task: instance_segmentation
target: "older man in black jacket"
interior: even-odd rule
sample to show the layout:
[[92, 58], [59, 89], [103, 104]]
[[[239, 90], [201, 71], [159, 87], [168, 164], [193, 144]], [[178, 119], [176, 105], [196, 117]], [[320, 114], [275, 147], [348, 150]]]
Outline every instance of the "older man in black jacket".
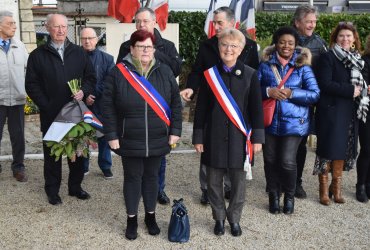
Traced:
[[[44, 45], [37, 48], [31, 53], [28, 61], [26, 77], [26, 92], [39, 108], [40, 110], [41, 132], [45, 135], [53, 121], [65, 104], [73, 100], [81, 100], [93, 93], [96, 80], [94, 70], [91, 61], [81, 47], [71, 43], [67, 38], [68, 23], [66, 16], [59, 14], [48, 14], [46, 22], [46, 27], [50, 35], [48, 42]], [[56, 161], [50, 154], [50, 149], [43, 143], [45, 190], [50, 204], [57, 205], [62, 203], [59, 193], [61, 181], [61, 171], [62, 159]], [[77, 157], [75, 163], [68, 160], [69, 170], [68, 188], [69, 194], [83, 200], [90, 198], [90, 195], [82, 189], [81, 184], [84, 176], [83, 161], [83, 157]], [[82, 79], [82, 86], [80, 91], [73, 96], [67, 84], [67, 82], [73, 79]]]
[[[202, 42], [200, 45], [196, 59], [191, 72], [188, 78], [186, 87], [187, 88], [180, 92], [183, 99], [190, 102], [192, 96], [200, 86], [204, 71], [215, 65], [218, 65], [221, 61], [218, 46], [218, 35], [223, 29], [235, 27], [235, 13], [228, 7], [221, 7], [214, 11], [213, 23], [216, 31], [216, 35], [209, 39]], [[253, 40], [246, 38], [246, 43], [238, 59], [240, 61], [244, 64], [256, 69], [258, 68], [259, 64], [257, 45]], [[208, 201], [206, 181], [206, 165], [201, 164], [199, 176], [202, 192], [201, 203], [205, 205], [209, 203]], [[227, 176], [225, 179], [225, 197], [230, 198], [230, 181]]]
[[[173, 42], [166, 39], [162, 38], [158, 30], [154, 28], [156, 21], [156, 17], [155, 13], [152, 9], [145, 7], [141, 7], [135, 14], [135, 21], [137, 30], [145, 30], [153, 34], [155, 38], [155, 51], [154, 55], [155, 59], [169, 66], [171, 69], [175, 77], [176, 77], [180, 74], [181, 70], [182, 59], [180, 57]], [[165, 186], [165, 176], [166, 160], [164, 155], [161, 162], [161, 166], [159, 170], [159, 179], [158, 202], [161, 204], [169, 204], [170, 200], [167, 196], [164, 190]], [[125, 41], [120, 47], [119, 54], [117, 58], [117, 63], [121, 62], [126, 55], [130, 53], [130, 41]]]

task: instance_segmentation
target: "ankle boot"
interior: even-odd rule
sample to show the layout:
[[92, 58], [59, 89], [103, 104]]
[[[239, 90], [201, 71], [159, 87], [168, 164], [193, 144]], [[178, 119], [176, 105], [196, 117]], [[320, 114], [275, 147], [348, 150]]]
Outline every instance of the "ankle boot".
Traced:
[[366, 183], [368, 184], [365, 184], [365, 188], [368, 199], [370, 199], [370, 183]]
[[150, 213], [146, 212], [145, 215], [145, 220], [144, 220], [146, 225], [148, 229], [149, 234], [152, 235], [158, 235], [160, 233], [160, 229], [156, 221], [155, 213]]
[[280, 213], [279, 194], [278, 192], [269, 192], [269, 212], [273, 214], [275, 214]]
[[344, 164], [344, 160], [334, 160], [333, 162], [332, 160], [333, 175], [332, 182], [330, 186], [330, 191], [333, 196], [334, 194], [334, 201], [337, 203], [345, 203], [345, 201], [343, 197], [342, 196], [341, 188], [342, 176], [343, 168]]
[[368, 202], [368, 198], [366, 193], [365, 190], [365, 185], [363, 184], [356, 184], [356, 198], [359, 202], [363, 202], [364, 203]]
[[137, 221], [137, 217], [136, 215], [133, 217], [127, 217], [127, 226], [126, 230], [125, 237], [130, 240], [135, 240], [137, 237], [137, 231], [138, 225]]
[[319, 181], [319, 191], [320, 203], [324, 205], [329, 205], [330, 203], [329, 195], [328, 178], [328, 173], [330, 170], [330, 164], [327, 164], [327, 168], [325, 172], [321, 174], [318, 175]]
[[289, 195], [285, 194], [284, 198], [284, 202], [283, 213], [288, 214], [292, 214], [294, 211], [294, 195]]

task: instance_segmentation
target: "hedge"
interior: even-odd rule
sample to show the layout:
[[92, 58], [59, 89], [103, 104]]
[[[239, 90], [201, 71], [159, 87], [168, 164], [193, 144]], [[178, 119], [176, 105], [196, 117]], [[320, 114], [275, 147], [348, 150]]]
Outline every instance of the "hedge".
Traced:
[[[184, 58], [186, 71], [189, 66], [193, 64], [199, 47], [199, 42], [205, 40], [206, 36], [203, 30], [206, 16], [206, 12], [183, 12], [185, 11], [175, 12], [171, 11], [169, 14], [169, 22], [174, 23], [179, 23], [180, 29], [180, 55]], [[369, 28], [370, 20], [370, 14], [321, 14], [318, 19], [317, 26], [315, 31], [328, 42], [329, 40], [330, 34], [333, 28], [341, 21], [349, 21], [355, 24], [359, 32], [363, 44], [366, 37], [370, 32]], [[279, 27], [292, 24], [291, 23], [293, 13], [282, 13], [276, 12], [272, 13], [262, 12], [256, 12], [256, 28], [257, 42], [263, 47], [270, 43], [273, 32]]]

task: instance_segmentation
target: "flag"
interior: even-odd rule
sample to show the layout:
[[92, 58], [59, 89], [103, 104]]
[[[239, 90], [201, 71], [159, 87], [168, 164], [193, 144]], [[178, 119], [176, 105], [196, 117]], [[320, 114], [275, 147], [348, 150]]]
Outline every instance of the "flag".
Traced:
[[255, 15], [254, 4], [253, 0], [232, 0], [229, 7], [234, 11], [235, 15], [236, 22], [235, 24], [235, 28], [239, 29], [240, 27], [246, 30], [250, 36], [254, 41], [256, 38], [255, 19]]
[[204, 30], [208, 37], [209, 38], [210, 38], [216, 34], [215, 29], [213, 23], [213, 16], [214, 16], [213, 12], [215, 11], [215, 7], [217, 0], [211, 0], [207, 16], [206, 18]]
[[124, 23], [131, 23], [136, 12], [140, 7], [140, 4], [138, 0], [109, 0], [108, 7], [108, 16], [111, 16]]
[[168, 8], [169, 8], [168, 4], [168, 0], [151, 0], [150, 5], [149, 7], [155, 12], [156, 16], [156, 20], [161, 31], [165, 30], [168, 19]]

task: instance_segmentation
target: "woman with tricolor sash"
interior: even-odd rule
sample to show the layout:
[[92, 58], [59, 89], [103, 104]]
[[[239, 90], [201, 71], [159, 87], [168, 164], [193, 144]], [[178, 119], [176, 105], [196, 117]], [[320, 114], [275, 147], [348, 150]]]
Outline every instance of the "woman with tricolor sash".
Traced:
[[155, 38], [150, 32], [139, 30], [131, 35], [130, 53], [119, 63], [112, 70], [106, 80], [102, 103], [103, 117], [106, 138], [112, 150], [121, 155], [124, 173], [124, 185], [123, 189], [127, 215], [127, 226], [125, 236], [131, 240], [137, 239], [137, 230], [138, 226], [137, 219], [139, 200], [143, 197], [145, 212], [145, 223], [150, 235], [158, 235], [160, 231], [155, 218], [155, 213], [158, 190], [158, 172], [162, 156], [169, 153], [172, 145], [176, 144], [181, 134], [182, 119], [181, 112], [182, 107], [177, 83], [169, 66], [161, 63], [154, 58], [154, 50]]
[[271, 124], [266, 126], [266, 140], [263, 150], [264, 163], [267, 186], [269, 193], [269, 212], [275, 214], [280, 213], [280, 194], [284, 192], [284, 203], [283, 212], [291, 215], [294, 211], [294, 197], [296, 185], [297, 168], [296, 159], [297, 150], [303, 136], [308, 135], [310, 123], [309, 107], [318, 101], [320, 92], [314, 75], [310, 66], [311, 62], [311, 54], [309, 49], [301, 48], [297, 48], [299, 37], [295, 29], [291, 27], [281, 27], [273, 35], [273, 45], [264, 49], [262, 60], [258, 72], [258, 76], [260, 81], [262, 94], [264, 100], [271, 98], [276, 102]]
[[[245, 37], [241, 32], [235, 29], [224, 29], [218, 37], [219, 42], [218, 46], [221, 60], [220, 64], [209, 69], [204, 72], [204, 81], [201, 85], [197, 101], [194, 120], [193, 141], [196, 151], [202, 153], [201, 163], [207, 165], [207, 182], [209, 199], [212, 209], [213, 218], [215, 222], [214, 235], [223, 235], [225, 231], [225, 219], [229, 221], [231, 234], [238, 237], [243, 233], [239, 224], [241, 217], [245, 199], [246, 178], [251, 178], [251, 163], [253, 159], [253, 154], [261, 150], [264, 142], [264, 133], [262, 103], [261, 92], [256, 71], [250, 67], [237, 60], [245, 44]], [[229, 205], [226, 209], [223, 191], [223, 176], [228, 171], [231, 182], [231, 195]]]

